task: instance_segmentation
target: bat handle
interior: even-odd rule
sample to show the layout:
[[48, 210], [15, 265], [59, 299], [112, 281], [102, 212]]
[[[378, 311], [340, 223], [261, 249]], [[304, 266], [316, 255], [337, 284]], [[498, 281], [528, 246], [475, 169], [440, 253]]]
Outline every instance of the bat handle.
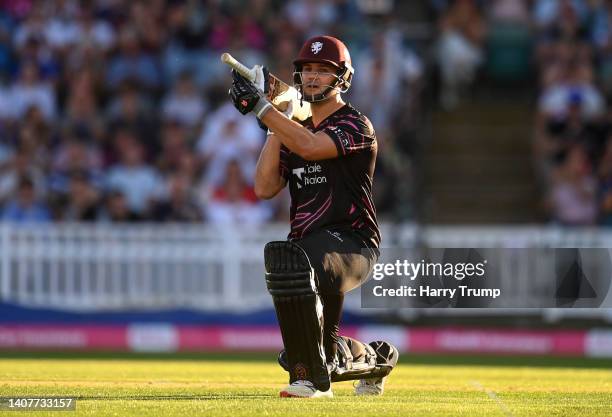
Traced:
[[239, 73], [253, 83], [255, 81], [256, 75], [254, 70], [247, 67], [238, 61], [232, 56], [228, 52], [221, 54], [221, 61], [228, 65], [234, 69]]

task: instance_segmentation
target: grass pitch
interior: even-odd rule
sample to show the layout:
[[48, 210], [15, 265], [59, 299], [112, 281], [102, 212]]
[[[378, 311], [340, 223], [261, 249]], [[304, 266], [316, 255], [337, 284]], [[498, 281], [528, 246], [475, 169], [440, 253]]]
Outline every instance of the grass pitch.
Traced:
[[[69, 416], [316, 416], [488, 416], [512, 417], [527, 416], [612, 416], [612, 361], [558, 358], [437, 357], [403, 355], [388, 381], [383, 397], [355, 398], [351, 382], [333, 384], [334, 399], [308, 400], [278, 398], [278, 392], [286, 382], [286, 375], [276, 363], [274, 354], [198, 355], [179, 355], [45, 354], [1, 353], [0, 358], [0, 397], [72, 396], [77, 398], [77, 410]], [[4, 415], [58, 416], [57, 412], [0, 412]]]

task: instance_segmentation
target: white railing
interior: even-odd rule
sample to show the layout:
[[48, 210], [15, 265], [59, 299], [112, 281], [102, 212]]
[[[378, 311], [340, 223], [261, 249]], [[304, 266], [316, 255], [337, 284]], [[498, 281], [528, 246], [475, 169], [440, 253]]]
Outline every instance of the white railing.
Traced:
[[90, 310], [163, 307], [185, 307], [207, 309], [231, 309], [252, 308], [269, 303], [263, 280], [262, 248], [266, 241], [284, 238], [286, 228], [277, 226], [249, 230], [223, 229], [201, 226], [152, 225], [124, 226], [50, 225], [31, 227], [20, 227], [3, 224], [1, 228], [1, 252], [0, 299], [24, 305], [51, 307], [79, 310]]
[[[0, 224], [0, 300], [24, 305], [88, 311], [185, 307], [206, 310], [242, 311], [272, 306], [263, 279], [263, 247], [266, 242], [285, 238], [287, 225], [268, 225], [258, 228], [219, 228], [203, 225], [170, 225], [152, 224], [135, 226], [60, 224], [26, 227], [7, 224]], [[413, 248], [422, 245], [430, 247], [521, 248], [587, 247], [594, 248], [612, 248], [612, 232], [602, 229], [563, 229], [544, 227], [437, 227], [420, 228], [412, 224], [400, 225], [385, 224], [382, 228], [384, 238], [383, 247]], [[533, 297], [533, 280], [538, 278], [529, 262], [516, 262], [508, 267], [507, 280], [521, 280], [516, 297]], [[359, 291], [354, 291], [347, 297], [346, 308], [355, 310], [360, 304]], [[610, 313], [589, 310], [570, 314], [588, 314], [598, 316]], [[545, 265], [547, 260], [537, 260], [533, 265]], [[458, 309], [453, 314], [469, 313]], [[527, 265], [522, 268], [515, 268], [520, 264]], [[401, 314], [415, 314], [407, 311]]]

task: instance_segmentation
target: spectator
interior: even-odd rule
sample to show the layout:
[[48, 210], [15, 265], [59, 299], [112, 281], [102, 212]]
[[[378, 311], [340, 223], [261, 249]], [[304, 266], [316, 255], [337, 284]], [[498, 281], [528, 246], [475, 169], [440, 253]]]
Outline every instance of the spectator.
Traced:
[[198, 187], [196, 183], [198, 179], [201, 179], [201, 166], [197, 157], [192, 151], [188, 153], [184, 153], [181, 157], [176, 172], [178, 174], [186, 176], [191, 184], [196, 188]]
[[23, 46], [19, 47], [15, 52], [18, 54], [19, 62], [17, 67], [20, 71], [22, 63], [32, 63], [37, 68], [42, 80], [53, 82], [57, 81], [60, 70], [60, 64], [56, 59], [51, 49], [44, 43], [43, 39], [37, 36], [32, 36], [27, 38]]
[[486, 26], [475, 0], [456, 0], [442, 16], [439, 22], [440, 36], [438, 42], [438, 59], [442, 80], [441, 101], [444, 107], [450, 109], [457, 105], [459, 98], [459, 88], [471, 84], [475, 77], [477, 68], [483, 63], [483, 44], [486, 31]]
[[110, 87], [117, 88], [125, 81], [135, 81], [140, 86], [150, 91], [155, 91], [161, 86], [161, 77], [156, 63], [153, 57], [142, 50], [141, 42], [135, 30], [129, 27], [125, 27], [120, 34], [119, 45], [119, 52], [115, 57], [111, 59], [107, 75], [107, 80]]
[[170, 120], [165, 123], [162, 133], [161, 146], [162, 146], [161, 155], [157, 162], [158, 169], [163, 173], [167, 173], [177, 171], [186, 154], [191, 153], [187, 138], [187, 129], [178, 121], [174, 120]]
[[491, 3], [489, 15], [490, 19], [494, 22], [512, 23], [522, 25], [530, 25], [530, 20], [529, 7], [526, 0], [493, 0]]
[[162, 105], [162, 111], [164, 118], [179, 121], [190, 128], [194, 128], [202, 122], [202, 118], [206, 110], [206, 104], [193, 82], [191, 75], [187, 72], [183, 72], [179, 77], [171, 93], [164, 98]]
[[20, 150], [5, 162], [5, 166], [0, 173], [0, 203], [6, 201], [16, 193], [21, 179], [26, 178], [34, 184], [35, 195], [37, 199], [42, 199], [46, 193], [46, 182], [47, 180], [41, 167], [36, 164], [31, 154], [23, 150]]
[[211, 223], [219, 225], [229, 225], [234, 224], [253, 225], [260, 224], [271, 218], [272, 213], [268, 206], [263, 202], [259, 202], [256, 197], [252, 186], [248, 185], [242, 172], [240, 163], [236, 160], [232, 160], [227, 163], [223, 183], [213, 189], [212, 195], [206, 205], [206, 214], [207, 218]]
[[63, 143], [55, 153], [55, 157], [53, 161], [49, 178], [50, 187], [53, 192], [65, 194], [69, 191], [69, 185], [73, 174], [78, 173], [86, 177], [87, 181], [101, 187], [103, 182], [101, 170], [102, 166], [102, 155], [98, 148], [94, 145], [89, 145], [85, 137], [71, 136]]
[[119, 129], [124, 130], [129, 130], [141, 140], [146, 140], [147, 151], [150, 155], [159, 152], [158, 122], [154, 116], [154, 112], [149, 100], [144, 97], [136, 85], [130, 82], [127, 82], [122, 85], [118, 96], [111, 101], [108, 111], [109, 129], [115, 132]]
[[[208, 49], [201, 47], [207, 43], [207, 34], [210, 30], [208, 23], [220, 17], [219, 6], [218, 2], [209, 2], [204, 10], [201, 2], [172, 1], [167, 3], [165, 24], [168, 34], [168, 44], [163, 54], [163, 64], [169, 82], [173, 84], [180, 74], [188, 71], [194, 74], [196, 83], [201, 87], [208, 85], [221, 74], [222, 66]], [[201, 68], [208, 68], [202, 72]]]
[[338, 20], [337, 11], [332, 2], [318, 1], [292, 0], [286, 3], [285, 13], [292, 25], [297, 28], [308, 37], [328, 32], [330, 27]]
[[34, 184], [30, 178], [23, 177], [19, 179], [15, 197], [6, 204], [2, 213], [2, 220], [6, 222], [19, 223], [45, 223], [51, 221], [51, 216], [46, 204], [38, 200], [35, 195]]
[[600, 74], [602, 86], [607, 97], [612, 97], [612, 2], [608, 1], [603, 1], [593, 13], [593, 23], [591, 31], [591, 37], [599, 64], [598, 75]]
[[91, 5], [83, 4], [80, 9], [76, 27], [77, 34], [75, 38], [81, 46], [91, 46], [103, 53], [110, 51], [115, 46], [116, 40], [115, 32], [109, 23], [100, 19], [96, 19]]
[[50, 160], [50, 156], [48, 152], [53, 136], [52, 128], [53, 124], [45, 121], [41, 112], [37, 107], [30, 107], [26, 112], [22, 121], [19, 125], [18, 137], [18, 145], [20, 149], [30, 154], [34, 163], [41, 167], [42, 169], [46, 169]]
[[162, 184], [159, 174], [152, 167], [147, 165], [144, 160], [144, 151], [142, 145], [131, 137], [120, 144], [121, 148], [118, 152], [120, 156], [120, 163], [111, 167], [108, 172], [106, 178], [106, 189], [110, 191], [119, 191], [125, 196], [129, 210], [134, 212], [139, 215], [144, 216], [150, 207], [151, 202], [160, 195]]
[[152, 219], [155, 221], [168, 222], [198, 222], [202, 220], [202, 210], [196, 203], [191, 193], [191, 185], [189, 177], [179, 174], [173, 174], [168, 181], [169, 194], [167, 198], [160, 201], [155, 205], [152, 211]]
[[391, 27], [386, 30], [375, 34], [370, 48], [360, 56], [356, 65], [359, 70], [360, 75], [355, 82], [350, 96], [362, 113], [367, 114], [373, 125], [377, 127], [377, 137], [382, 140], [390, 134], [389, 129], [395, 127], [393, 120], [400, 113], [402, 118], [411, 113], [405, 110], [413, 100], [417, 90], [417, 84], [420, 80], [424, 71], [424, 65], [414, 52], [402, 45], [401, 35], [396, 28]]
[[66, 102], [63, 125], [64, 129], [71, 130], [79, 130], [101, 142], [104, 133], [104, 120], [100, 115], [95, 88], [94, 72], [89, 69], [83, 69], [74, 74], [74, 78], [71, 85]]
[[42, 40], [46, 38], [46, 16], [41, 4], [33, 5], [33, 6], [23, 21], [17, 27], [13, 38], [14, 46], [18, 49], [22, 49], [28, 41], [33, 39]]
[[33, 106], [38, 108], [47, 120], [51, 121], [56, 113], [56, 100], [54, 91], [52, 86], [40, 79], [39, 70], [35, 64], [31, 62], [25, 62], [21, 68], [19, 80], [13, 87], [10, 93], [14, 118], [21, 118]]
[[594, 84], [592, 70], [589, 64], [576, 64], [568, 66], [558, 81], [549, 85], [543, 93], [539, 103], [539, 110], [546, 117], [567, 117], [572, 105], [579, 104], [582, 117], [589, 119], [601, 116], [605, 107], [603, 97]]
[[600, 180], [598, 194], [600, 213], [600, 224], [607, 226], [612, 226], [612, 139], [609, 137], [606, 148], [600, 163], [598, 175]]
[[77, 222], [91, 222], [96, 221], [98, 214], [99, 197], [97, 191], [88, 180], [87, 174], [78, 172], [71, 175], [70, 181], [69, 192], [66, 205], [62, 211], [63, 215], [61, 219], [64, 221]]
[[77, 10], [74, 3], [68, 2], [55, 2], [54, 6], [55, 10], [52, 16], [48, 16], [45, 10], [46, 19], [44, 28], [44, 32], [48, 45], [58, 54], [63, 54], [78, 41], [79, 37], [78, 24], [76, 17], [78, 8]]
[[534, 20], [540, 31], [554, 30], [554, 28], [574, 20], [579, 21], [586, 19], [589, 12], [584, 0], [536, 0], [534, 7]]
[[240, 160], [241, 169], [249, 179], [253, 178], [257, 154], [262, 144], [263, 133], [253, 118], [245, 118], [235, 111], [231, 103], [226, 103], [208, 117], [208, 123], [205, 127], [197, 145], [197, 150], [207, 167], [205, 175], [205, 181], [214, 185], [219, 183], [227, 165], [230, 160]]
[[597, 218], [596, 189], [595, 179], [590, 171], [590, 167], [585, 151], [579, 146], [575, 146], [568, 151], [557, 171], [551, 191], [551, 202], [554, 220], [563, 225], [573, 226], [594, 224]]
[[271, 56], [269, 60], [269, 70], [276, 75], [279, 79], [288, 81], [293, 80], [293, 61], [295, 58], [295, 52], [300, 46], [294, 37], [289, 34], [284, 33], [274, 40], [275, 47], [271, 52]]
[[165, 26], [161, 24], [163, 20], [164, 9], [166, 0], [137, 0], [129, 2], [130, 21], [142, 44], [143, 49], [150, 52], [158, 53], [160, 48], [165, 41], [166, 33]]
[[129, 223], [142, 221], [144, 217], [130, 209], [125, 195], [120, 191], [112, 191], [107, 194], [104, 202], [104, 206], [99, 215], [98, 221], [104, 222]]

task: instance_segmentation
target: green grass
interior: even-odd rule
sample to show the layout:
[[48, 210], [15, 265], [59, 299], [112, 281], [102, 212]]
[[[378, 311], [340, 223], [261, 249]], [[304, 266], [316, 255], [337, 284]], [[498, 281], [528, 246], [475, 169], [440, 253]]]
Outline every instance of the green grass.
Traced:
[[[335, 399], [308, 400], [280, 399], [277, 394], [286, 381], [286, 375], [275, 362], [275, 354], [197, 355], [36, 354], [26, 353], [2, 353], [0, 357], [0, 397], [21, 396], [73, 396], [78, 398], [76, 415], [91, 416], [253, 416], [417, 416], [612, 416], [612, 361], [556, 358], [441, 357], [404, 355], [389, 378], [384, 396], [375, 398], [354, 398], [350, 381], [333, 385]], [[58, 416], [57, 412], [39, 412], [29, 413], [0, 412], [4, 415]]]

